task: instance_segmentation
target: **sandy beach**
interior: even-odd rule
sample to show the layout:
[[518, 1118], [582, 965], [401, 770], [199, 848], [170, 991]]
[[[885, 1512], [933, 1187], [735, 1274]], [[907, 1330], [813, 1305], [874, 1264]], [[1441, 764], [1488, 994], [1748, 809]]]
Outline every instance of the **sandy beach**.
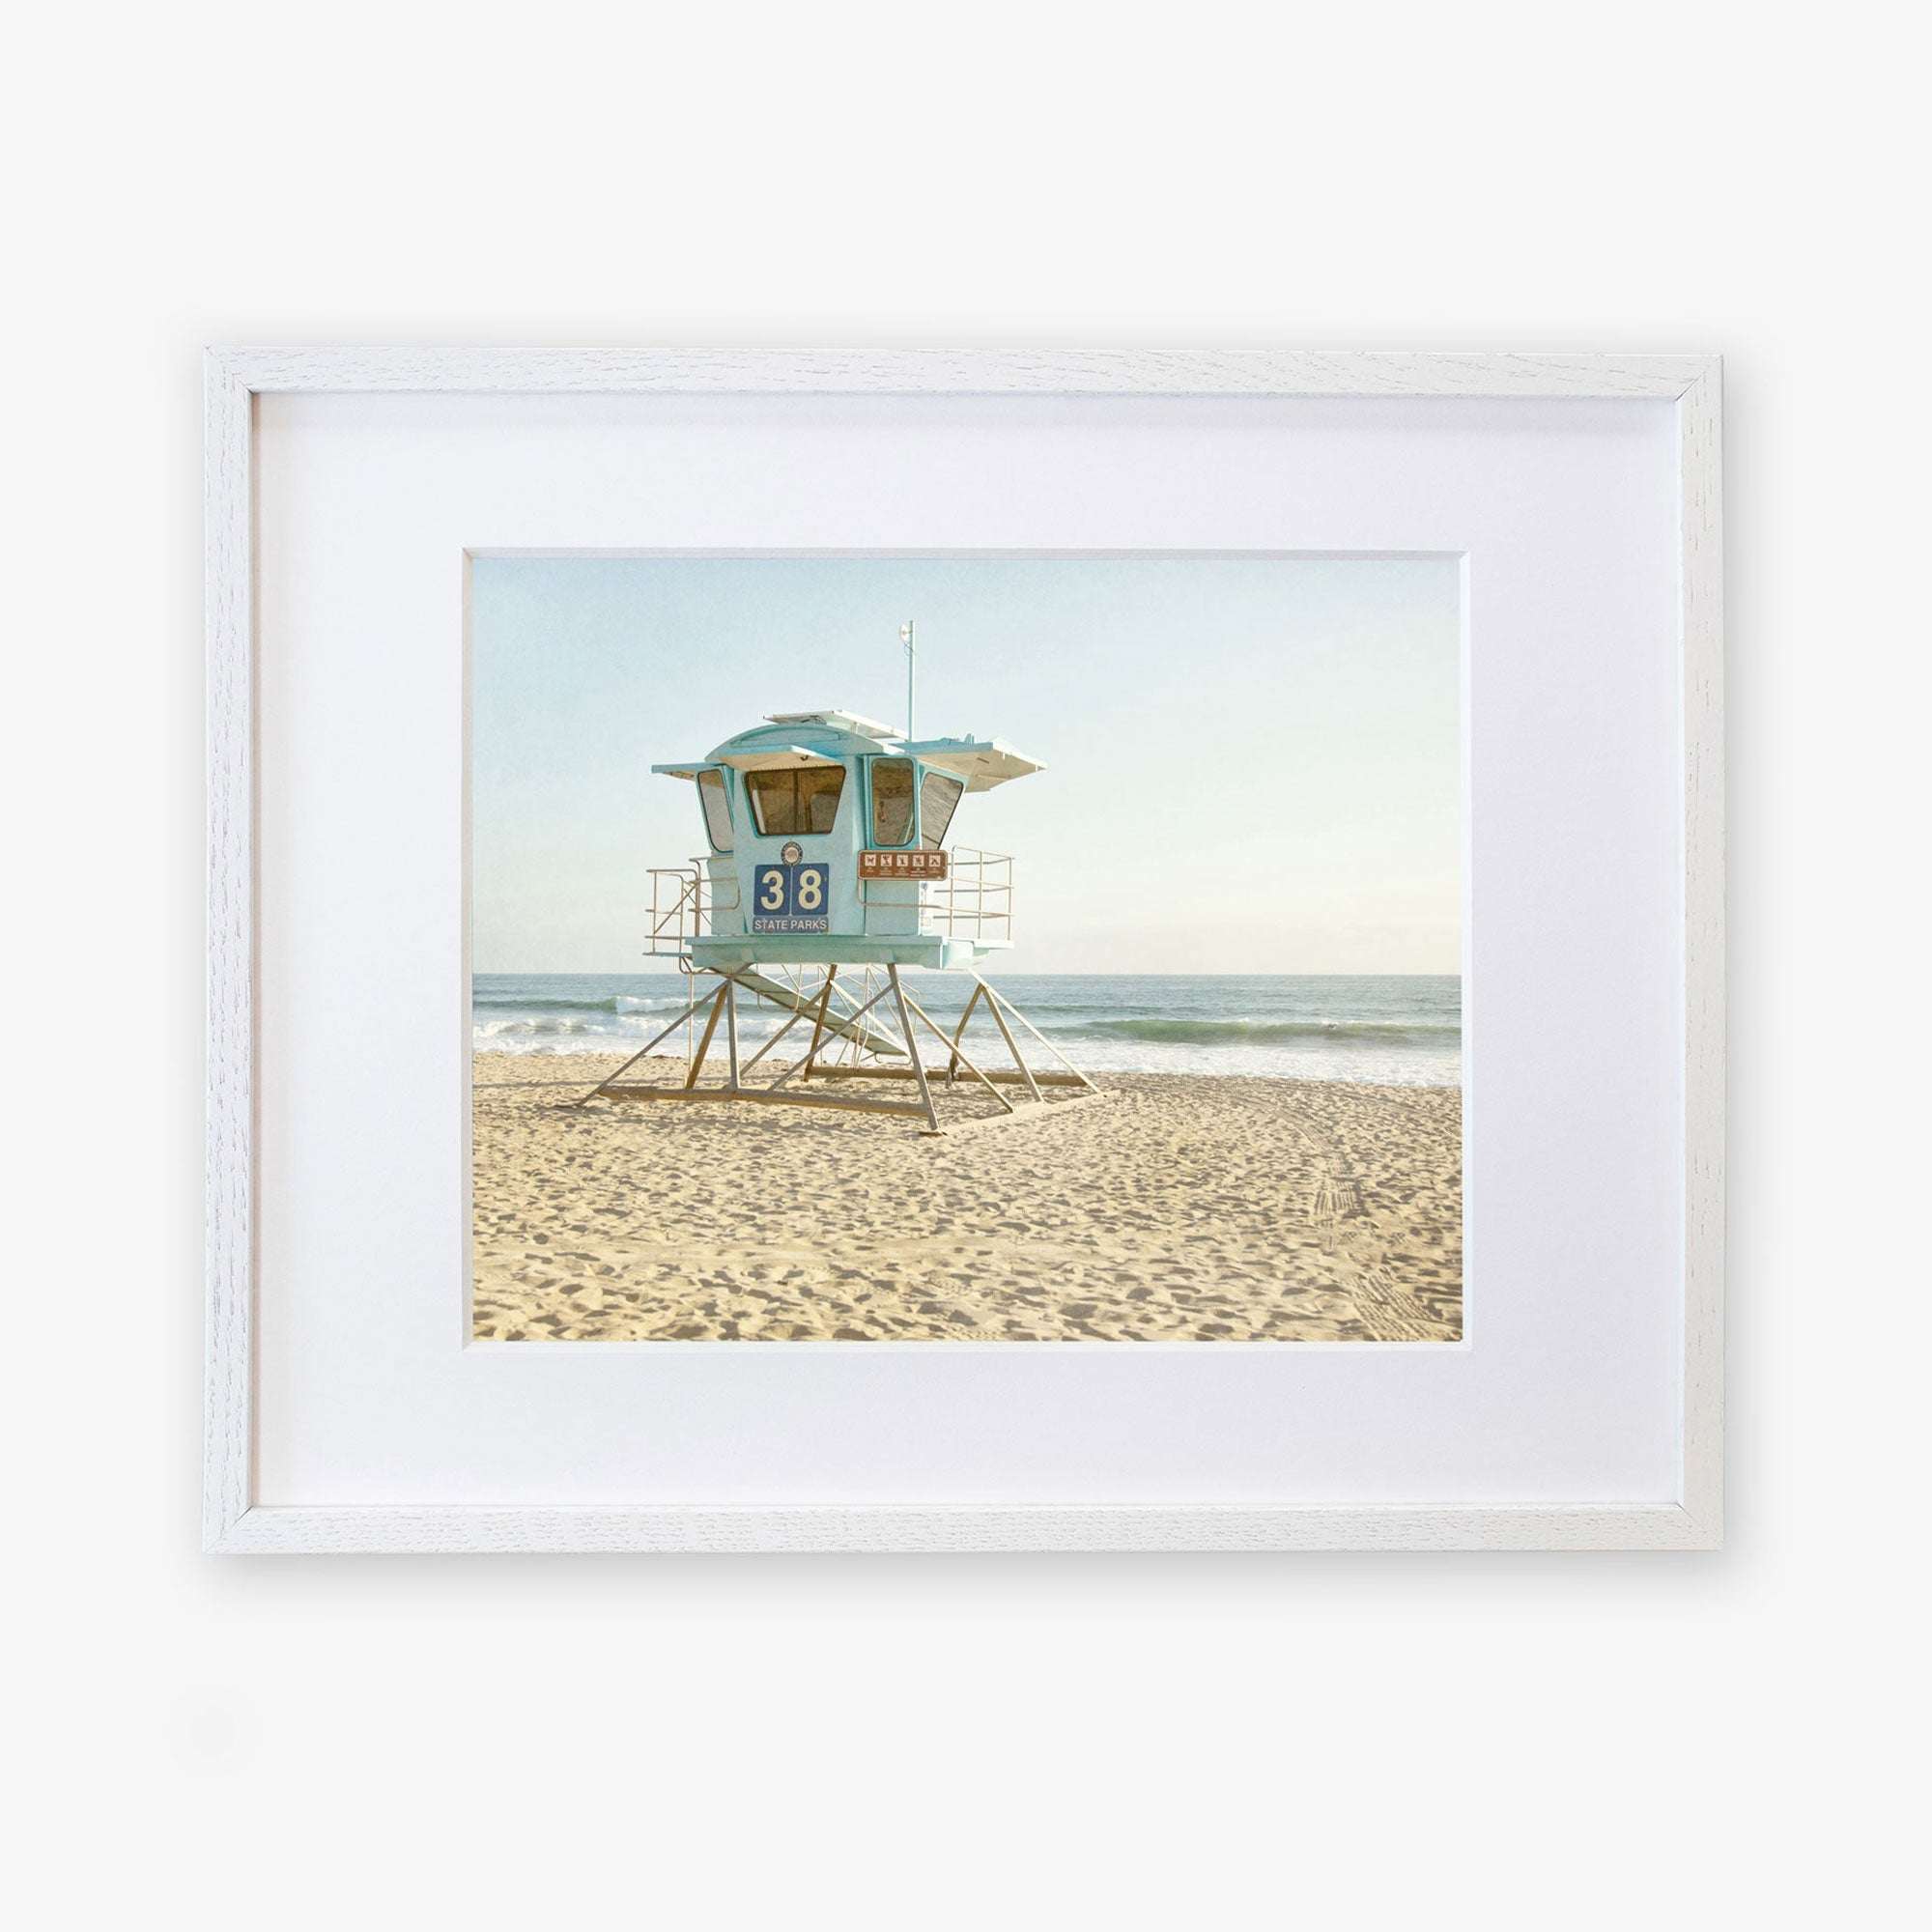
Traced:
[[[895, 1121], [805, 1109], [572, 1102], [621, 1063], [620, 1055], [484, 1053], [474, 1057], [474, 1334], [494, 1340], [1455, 1341], [1462, 1335], [1461, 1094], [1455, 1090], [1217, 1075], [1105, 1074], [1103, 1100], [936, 1140]], [[962, 1088], [941, 1103], [949, 1122], [996, 1111], [983, 1093]]]

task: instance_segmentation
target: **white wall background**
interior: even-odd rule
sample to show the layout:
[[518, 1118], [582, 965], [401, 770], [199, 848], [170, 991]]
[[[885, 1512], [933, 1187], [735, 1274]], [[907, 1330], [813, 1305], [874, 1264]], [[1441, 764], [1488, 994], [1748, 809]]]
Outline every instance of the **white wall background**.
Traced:
[[[1916, 1664], [1927, 1300], [1923, 1206], [1926, 434], [1921, 60], [1903, 11], [1853, 2], [1807, 20], [1748, 7], [1259, 9], [436, 9], [43, 11], [12, 28], [1, 128], [10, 195], [5, 787], [12, 842], [6, 1121], [27, 1172], [6, 1214], [12, 1750], [29, 1801], [7, 1887], [27, 1924], [386, 1925], [1249, 1925], [1893, 1923], [1902, 1905], [1923, 1710]], [[199, 828], [198, 344], [205, 339], [1715, 347], [1729, 359], [1735, 838], [1734, 1534], [1721, 1557], [209, 1562], [196, 1554]]]

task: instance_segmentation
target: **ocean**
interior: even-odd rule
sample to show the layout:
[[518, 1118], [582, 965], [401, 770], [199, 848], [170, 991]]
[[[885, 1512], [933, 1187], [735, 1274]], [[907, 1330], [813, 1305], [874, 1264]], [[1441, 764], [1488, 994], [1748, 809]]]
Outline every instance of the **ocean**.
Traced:
[[[1461, 983], [1458, 976], [1174, 976], [1000, 975], [987, 979], [1081, 1070], [1240, 1074], [1293, 1079], [1455, 1088], [1461, 1081]], [[471, 988], [474, 1049], [510, 1053], [636, 1052], [689, 1002], [688, 982], [673, 972], [630, 975], [474, 975]], [[906, 988], [942, 1026], [956, 1021], [971, 989], [963, 975], [907, 972]], [[754, 1048], [783, 1022], [783, 1012], [749, 999], [739, 1002], [740, 1037]], [[968, 1041], [990, 1040], [996, 1060], [1004, 1053], [982, 1013], [976, 1013]], [[658, 1051], [683, 1051], [682, 1029]], [[859, 981], [864, 969], [845, 968], [839, 979]]]

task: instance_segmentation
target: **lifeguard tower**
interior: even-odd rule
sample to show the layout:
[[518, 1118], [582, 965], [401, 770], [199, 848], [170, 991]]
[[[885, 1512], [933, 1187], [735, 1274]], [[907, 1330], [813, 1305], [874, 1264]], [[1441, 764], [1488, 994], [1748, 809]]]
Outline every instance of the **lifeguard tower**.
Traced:
[[[1011, 945], [1012, 858], [945, 843], [962, 798], [1044, 769], [998, 739], [901, 737], [889, 726], [841, 710], [778, 713], [696, 760], [652, 766], [654, 772], [694, 784], [708, 850], [682, 867], [654, 867], [649, 953], [674, 956], [693, 985], [683, 1012], [582, 1100], [788, 1104], [911, 1118], [928, 1134], [948, 1132], [936, 1097], [966, 1081], [993, 1095], [1001, 1110], [978, 1122], [1059, 1108], [1095, 1089], [979, 971], [980, 962]], [[904, 985], [902, 968], [967, 973], [973, 983], [958, 1020], [948, 1033]], [[740, 997], [785, 1010], [786, 1020], [748, 1058], [740, 1054]], [[632, 1072], [680, 1027], [687, 1035], [681, 1084]], [[917, 1100], [865, 1094], [844, 1083], [909, 1082]], [[1002, 1050], [1000, 1063], [966, 1036], [981, 1011]], [[722, 1025], [725, 1065], [724, 1084], [700, 1080]], [[774, 1052], [795, 1031], [806, 1043], [803, 1056], [781, 1064]], [[1044, 1051], [1029, 1065], [1021, 1036]], [[926, 1060], [926, 1036], [944, 1057]], [[763, 1081], [750, 1076], [770, 1060]]]

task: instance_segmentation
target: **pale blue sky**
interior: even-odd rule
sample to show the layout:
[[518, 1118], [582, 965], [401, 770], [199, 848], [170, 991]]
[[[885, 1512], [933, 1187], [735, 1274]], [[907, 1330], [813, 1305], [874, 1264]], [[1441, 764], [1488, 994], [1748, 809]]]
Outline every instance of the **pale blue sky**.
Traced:
[[472, 578], [473, 966], [483, 972], [659, 970], [640, 958], [650, 866], [679, 864], [704, 848], [693, 786], [649, 773], [651, 763], [697, 757], [772, 711], [838, 707], [902, 725], [905, 678], [898, 625], [918, 619], [920, 734], [1001, 736], [1049, 769], [962, 802], [950, 838], [1015, 855], [1015, 972], [1455, 973], [1460, 967], [1459, 569], [1445, 559], [476, 558]]

